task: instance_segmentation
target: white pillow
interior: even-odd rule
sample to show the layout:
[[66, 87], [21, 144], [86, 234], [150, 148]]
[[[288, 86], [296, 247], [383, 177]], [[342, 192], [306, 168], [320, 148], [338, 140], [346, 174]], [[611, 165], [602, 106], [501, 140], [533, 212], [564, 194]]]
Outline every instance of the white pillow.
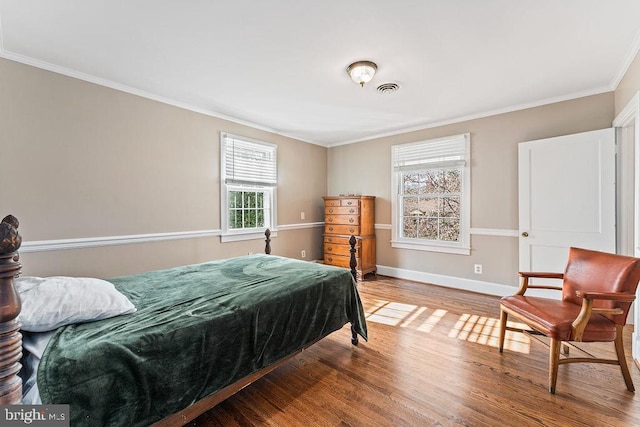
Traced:
[[15, 280], [16, 289], [21, 299], [22, 309], [17, 319], [22, 324], [21, 328], [26, 331], [35, 332], [49, 331], [65, 325], [98, 320], [135, 312], [136, 308], [131, 302], [110, 283], [104, 280], [92, 278], [59, 277], [42, 278], [36, 277], [20, 277]]

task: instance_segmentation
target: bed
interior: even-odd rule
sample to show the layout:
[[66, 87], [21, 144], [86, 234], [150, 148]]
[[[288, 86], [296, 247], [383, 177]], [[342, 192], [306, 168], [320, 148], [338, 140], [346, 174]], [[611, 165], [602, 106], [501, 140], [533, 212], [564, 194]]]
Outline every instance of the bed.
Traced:
[[[70, 403], [71, 425], [122, 425], [131, 426], [184, 424], [283, 363], [317, 341], [351, 322], [352, 343], [357, 345], [357, 334], [367, 339], [366, 323], [354, 276], [349, 270], [270, 255], [268, 235], [265, 253], [109, 279], [106, 286], [111, 286], [132, 306], [123, 305], [118, 314], [99, 320], [73, 321], [49, 331], [25, 332], [25, 355], [38, 358], [38, 367], [25, 366], [24, 370], [34, 369], [33, 376], [24, 375], [27, 388], [32, 389], [36, 377], [38, 396], [47, 404]], [[20, 270], [17, 253], [21, 242], [15, 218], [7, 217], [0, 226], [0, 373], [0, 404], [16, 403], [22, 398], [22, 383], [18, 373], [22, 349], [19, 321], [35, 329], [24, 316], [35, 303], [28, 300], [35, 278], [14, 278]], [[86, 290], [69, 292], [65, 287], [63, 294], [94, 295]], [[25, 302], [22, 312], [16, 286]], [[55, 281], [59, 278], [39, 278]]]

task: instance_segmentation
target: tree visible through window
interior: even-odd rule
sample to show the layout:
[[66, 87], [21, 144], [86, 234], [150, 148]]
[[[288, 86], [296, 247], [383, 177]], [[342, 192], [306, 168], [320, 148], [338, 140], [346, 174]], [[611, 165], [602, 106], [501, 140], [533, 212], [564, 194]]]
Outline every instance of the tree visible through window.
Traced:
[[462, 134], [449, 137], [392, 146], [392, 160], [393, 166], [392, 179], [394, 191], [396, 195], [392, 202], [393, 206], [392, 220], [393, 226], [392, 246], [400, 248], [430, 250], [463, 254], [469, 254], [469, 160], [468, 156], [469, 134]]
[[403, 195], [402, 200], [402, 223], [403, 237], [450, 241], [460, 241], [460, 209], [461, 169], [428, 170], [420, 173], [403, 173], [402, 178]]
[[229, 191], [229, 228], [233, 229], [254, 228], [261, 228], [265, 227], [264, 202], [264, 193], [256, 191]]

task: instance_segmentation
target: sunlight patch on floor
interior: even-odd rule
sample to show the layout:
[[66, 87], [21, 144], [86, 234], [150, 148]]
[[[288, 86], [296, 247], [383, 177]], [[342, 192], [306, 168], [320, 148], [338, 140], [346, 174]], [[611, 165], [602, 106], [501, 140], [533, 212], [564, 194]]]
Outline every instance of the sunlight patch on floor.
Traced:
[[[531, 338], [523, 333], [520, 332], [506, 331], [504, 349], [522, 353], [530, 353], [530, 348]], [[521, 323], [508, 322], [508, 326], [518, 328], [527, 328], [527, 326]]]
[[[368, 321], [390, 326], [409, 327], [421, 332], [430, 333], [447, 315], [449, 311], [442, 309], [436, 309], [425, 319], [421, 321], [427, 314], [428, 307], [383, 300], [370, 300], [365, 306], [365, 316]], [[452, 338], [497, 348], [499, 344], [499, 319], [495, 318], [466, 313], [459, 316], [453, 328], [449, 331], [448, 336]], [[530, 338], [521, 332], [506, 331], [504, 349], [522, 353], [529, 353], [530, 347]], [[513, 322], [508, 322], [508, 326], [516, 328], [527, 328], [524, 324]]]
[[379, 307], [367, 317], [367, 320], [388, 325], [395, 326], [399, 325], [402, 320], [403, 320], [419, 307], [418, 306], [407, 304], [392, 302], [387, 302], [387, 303]]
[[414, 313], [409, 316], [400, 326], [402, 327], [406, 327], [408, 326], [418, 317], [426, 310], [426, 307], [419, 307], [418, 309], [414, 311]]
[[373, 300], [368, 301], [363, 304], [364, 306], [365, 315], [368, 317], [370, 315], [374, 313], [380, 308], [384, 306], [389, 303], [389, 301], [383, 300], [377, 300], [373, 299]]
[[447, 312], [447, 310], [437, 309], [417, 328], [418, 331], [427, 332], [431, 332], [431, 331], [445, 315]]
[[[416, 305], [380, 300], [374, 300], [372, 305], [365, 307], [365, 314], [368, 321], [392, 326], [409, 327], [420, 317], [422, 316], [428, 307], [420, 307]], [[430, 332], [438, 322], [448, 312], [445, 310], [437, 310], [432, 314], [421, 324], [416, 329], [423, 332]]]
[[[500, 330], [499, 319], [471, 314], [466, 313], [461, 315], [456, 323], [449, 333], [449, 337], [498, 348]], [[508, 350], [523, 353], [529, 353], [530, 349], [530, 338], [524, 334], [510, 331], [506, 331], [504, 348]], [[523, 324], [508, 322], [508, 326], [519, 328], [525, 327]]]

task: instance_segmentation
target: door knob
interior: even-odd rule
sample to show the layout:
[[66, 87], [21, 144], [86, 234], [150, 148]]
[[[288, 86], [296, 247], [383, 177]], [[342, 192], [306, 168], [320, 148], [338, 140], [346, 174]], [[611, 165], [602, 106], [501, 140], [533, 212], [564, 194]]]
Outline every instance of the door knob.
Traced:
[[522, 237], [528, 237], [529, 235], [529, 233], [525, 231], [524, 233], [523, 231], [522, 235], [521, 233]]

